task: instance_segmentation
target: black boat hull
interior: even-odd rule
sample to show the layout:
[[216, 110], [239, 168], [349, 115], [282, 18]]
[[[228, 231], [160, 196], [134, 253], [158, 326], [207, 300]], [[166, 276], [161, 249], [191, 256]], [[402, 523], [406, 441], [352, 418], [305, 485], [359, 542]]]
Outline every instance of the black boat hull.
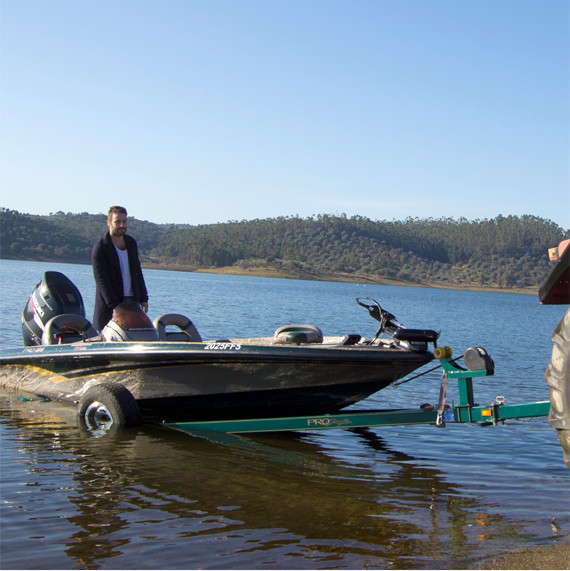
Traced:
[[248, 345], [237, 343], [181, 343], [154, 342], [150, 343], [81, 343], [69, 345], [32, 347], [0, 351], [0, 384], [11, 389], [77, 405], [89, 387], [102, 382], [120, 383], [131, 392], [138, 404], [144, 419], [156, 422], [180, 422], [186, 420], [207, 420], [270, 417], [332, 413], [364, 399], [432, 360], [433, 353], [405, 351], [399, 348], [371, 346], [367, 347]]

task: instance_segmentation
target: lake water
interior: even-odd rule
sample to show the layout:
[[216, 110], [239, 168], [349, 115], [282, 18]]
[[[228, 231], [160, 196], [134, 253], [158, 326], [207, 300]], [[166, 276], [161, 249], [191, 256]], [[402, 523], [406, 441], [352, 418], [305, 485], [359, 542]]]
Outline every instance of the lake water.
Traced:
[[[0, 436], [1, 440], [0, 567], [4, 569], [329, 569], [384, 568], [396, 569], [475, 568], [489, 557], [526, 546], [546, 543], [569, 534], [569, 478], [557, 437], [545, 418], [509, 422], [495, 427], [449, 424], [445, 427], [389, 427], [347, 431], [306, 432], [204, 439], [152, 426], [126, 431], [114, 440], [91, 438], [78, 429], [72, 409], [54, 403], [22, 402], [7, 392], [0, 392]], [[474, 381], [476, 402], [490, 404], [501, 394], [511, 403], [549, 399], [544, 374], [552, 351], [551, 332], [567, 310], [565, 306], [541, 306], [536, 296], [226, 276], [146, 270], [145, 276], [150, 295], [150, 317], [174, 311], [190, 316], [205, 339], [272, 334], [277, 327], [291, 323], [314, 323], [328, 336], [357, 332], [372, 337], [377, 325], [354, 300], [362, 294], [376, 299], [408, 327], [441, 329], [440, 345], [450, 345], [457, 356], [470, 346], [485, 346], [495, 361], [496, 375]], [[1, 346], [21, 345], [20, 316], [26, 301], [45, 270], [63, 271], [81, 289], [89, 318], [93, 312], [94, 285], [90, 266], [0, 261]], [[425, 402], [437, 403], [441, 376], [438, 370], [395, 389], [387, 388], [365, 402], [368, 407], [414, 407]], [[457, 400], [457, 388], [450, 382], [448, 403]]]

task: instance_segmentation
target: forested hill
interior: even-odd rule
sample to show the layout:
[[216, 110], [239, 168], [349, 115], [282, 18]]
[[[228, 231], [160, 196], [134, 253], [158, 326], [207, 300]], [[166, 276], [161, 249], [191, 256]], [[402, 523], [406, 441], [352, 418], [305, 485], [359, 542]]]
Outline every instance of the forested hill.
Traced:
[[[397, 281], [418, 284], [469, 287], [537, 288], [552, 268], [546, 252], [570, 234], [550, 221], [529, 215], [500, 217], [491, 220], [409, 219], [402, 221], [373, 221], [364, 217], [320, 215], [309, 218], [289, 217], [194, 226], [184, 225], [161, 225], [129, 218], [129, 233], [137, 239], [143, 265], [191, 270], [231, 268], [236, 273], [254, 272], [312, 279], [341, 279], [357, 281]], [[58, 213], [47, 216], [30, 215], [2, 208], [0, 212], [0, 258], [89, 264], [93, 242], [107, 231], [105, 215]]]

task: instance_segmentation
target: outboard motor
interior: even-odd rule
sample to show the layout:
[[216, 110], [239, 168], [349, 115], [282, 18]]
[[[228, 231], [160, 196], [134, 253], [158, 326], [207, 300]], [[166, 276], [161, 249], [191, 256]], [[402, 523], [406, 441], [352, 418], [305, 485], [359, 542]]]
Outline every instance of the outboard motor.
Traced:
[[62, 314], [73, 314], [85, 317], [85, 309], [82, 297], [78, 289], [64, 274], [53, 271], [44, 272], [43, 280], [38, 284], [31, 295], [28, 302], [23, 311], [21, 320], [24, 346], [42, 345], [42, 337], [47, 323], [53, 318]]
[[102, 336], [105, 341], [123, 342], [142, 341], [159, 341], [159, 335], [150, 319], [143, 310], [139, 303], [132, 301], [121, 302], [114, 310], [112, 318], [103, 329]]

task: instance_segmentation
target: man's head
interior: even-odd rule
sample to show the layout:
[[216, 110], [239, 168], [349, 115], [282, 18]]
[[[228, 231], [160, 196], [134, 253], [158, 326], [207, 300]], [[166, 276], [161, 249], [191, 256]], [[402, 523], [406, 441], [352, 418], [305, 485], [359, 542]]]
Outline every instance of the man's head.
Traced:
[[120, 206], [113, 206], [109, 209], [108, 214], [107, 222], [109, 229], [111, 236], [124, 236], [126, 232], [127, 228], [127, 211], [124, 207]]

